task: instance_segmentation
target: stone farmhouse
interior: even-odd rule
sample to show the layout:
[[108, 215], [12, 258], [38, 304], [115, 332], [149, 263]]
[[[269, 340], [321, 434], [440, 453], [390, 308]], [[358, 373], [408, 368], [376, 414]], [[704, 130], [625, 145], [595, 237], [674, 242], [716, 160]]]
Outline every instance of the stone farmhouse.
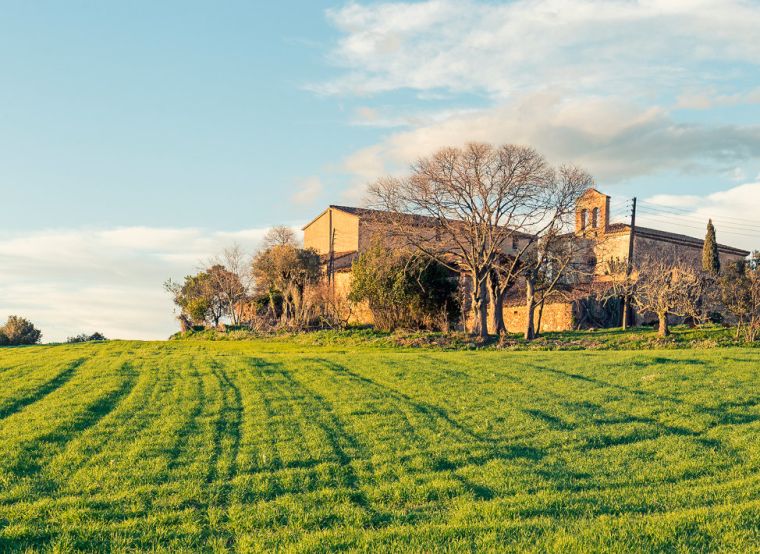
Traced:
[[[598, 298], [599, 292], [607, 287], [611, 269], [627, 262], [630, 249], [633, 253], [632, 263], [634, 267], [648, 255], [678, 256], [682, 260], [690, 260], [700, 265], [704, 240], [688, 236], [635, 225], [632, 241], [630, 224], [610, 223], [610, 197], [594, 189], [588, 189], [577, 203], [575, 217], [575, 232], [582, 240], [583, 263], [588, 266], [588, 277], [544, 304], [541, 329], [548, 331], [619, 325], [619, 317], [609, 313], [609, 306], [604, 307]], [[336, 295], [347, 295], [351, 286], [351, 268], [353, 261], [376, 241], [385, 242], [392, 233], [383, 226], [376, 210], [345, 206], [331, 205], [303, 228], [304, 248], [313, 248], [320, 254], [326, 279]], [[508, 329], [524, 329], [526, 312], [522, 290], [518, 284], [504, 302], [504, 319]], [[749, 251], [725, 245], [717, 245], [722, 265], [748, 257]], [[434, 232], [434, 220], [425, 216], [409, 215], [409, 224], [415, 226], [415, 232]], [[528, 236], [517, 233], [511, 243], [503, 246], [503, 254], [510, 255], [519, 252]], [[359, 308], [354, 315], [354, 323], [373, 323], [369, 310]]]

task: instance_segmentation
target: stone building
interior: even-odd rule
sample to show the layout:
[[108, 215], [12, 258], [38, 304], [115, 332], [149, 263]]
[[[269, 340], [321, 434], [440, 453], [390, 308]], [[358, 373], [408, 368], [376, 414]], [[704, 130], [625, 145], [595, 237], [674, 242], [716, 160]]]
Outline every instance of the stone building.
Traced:
[[[633, 252], [632, 263], [634, 267], [649, 255], [677, 256], [682, 260], [691, 260], [696, 265], [701, 265], [703, 239], [644, 227], [636, 226], [631, 241], [631, 225], [610, 222], [610, 197], [594, 189], [589, 189], [577, 203], [575, 217], [575, 233], [584, 245], [582, 262], [588, 265], [588, 278], [575, 284], [552, 302], [545, 302], [542, 313], [542, 330], [549, 331], [617, 325], [610, 310], [615, 311], [615, 306], [602, 306], [598, 299], [599, 293], [607, 287], [611, 272], [627, 263], [630, 248]], [[375, 241], [388, 241], [391, 231], [382, 224], [377, 211], [363, 208], [331, 205], [303, 228], [305, 248], [314, 248], [321, 256], [326, 277], [338, 295], [346, 295], [350, 291], [352, 262]], [[521, 330], [525, 327], [526, 311], [521, 287], [516, 285], [505, 302], [504, 317], [508, 329]], [[748, 251], [721, 244], [718, 249], [722, 265], [745, 258], [749, 255]], [[409, 215], [409, 224], [415, 226], [415, 232], [435, 233], [435, 219], [423, 216]], [[505, 256], [516, 253], [522, 248], [525, 235], [520, 234], [502, 249]], [[354, 317], [354, 322], [371, 323], [371, 313], [360, 307]]]

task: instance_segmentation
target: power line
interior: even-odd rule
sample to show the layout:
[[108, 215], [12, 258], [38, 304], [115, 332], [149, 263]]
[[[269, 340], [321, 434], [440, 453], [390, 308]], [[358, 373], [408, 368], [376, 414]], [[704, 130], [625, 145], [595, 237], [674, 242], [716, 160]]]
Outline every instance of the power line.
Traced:
[[[643, 213], [666, 216], [669, 218], [677, 218], [684, 221], [698, 223], [705, 223], [705, 220], [698, 216], [691, 215], [677, 214], [654, 209], [644, 206], [643, 205], [640, 209]], [[752, 230], [760, 232], [760, 226], [756, 224], [740, 224], [722, 221], [722, 217], [712, 218], [714, 222], [719, 223], [720, 228], [723, 229], [742, 231]]]
[[[678, 214], [678, 213], [693, 214], [694, 210], [685, 208], [681, 208], [669, 206], [664, 206], [657, 204], [645, 201], [639, 201], [642, 203], [651, 208], [673, 213]], [[756, 220], [745, 218], [741, 218], [733, 216], [720, 216], [724, 219], [734, 220], [740, 223], [747, 223], [749, 224], [756, 223]]]
[[[641, 213], [643, 219], [650, 219], [659, 220], [661, 225], [664, 222], [677, 225], [679, 227], [692, 229], [702, 231], [704, 231], [704, 228], [693, 225], [686, 224], [679, 221], [673, 221], [671, 215], [658, 215]], [[738, 232], [738, 231], [729, 230], [727, 231], [722, 231], [721, 234], [725, 235], [746, 237], [758, 239], [758, 235]]]

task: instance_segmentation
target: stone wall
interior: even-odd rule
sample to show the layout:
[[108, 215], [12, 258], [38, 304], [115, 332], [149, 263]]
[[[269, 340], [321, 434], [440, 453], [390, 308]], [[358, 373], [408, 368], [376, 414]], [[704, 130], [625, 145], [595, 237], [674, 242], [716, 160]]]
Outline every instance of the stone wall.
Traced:
[[[574, 329], [575, 325], [575, 321], [572, 303], [560, 303], [546, 304], [544, 307], [541, 324], [541, 331], [561, 331]], [[526, 306], [505, 306], [503, 311], [504, 315], [504, 319], [508, 332], [513, 333], [513, 332], [520, 333], [524, 332], [527, 325], [527, 310]], [[538, 311], [536, 309], [534, 323], [537, 324], [538, 316]]]

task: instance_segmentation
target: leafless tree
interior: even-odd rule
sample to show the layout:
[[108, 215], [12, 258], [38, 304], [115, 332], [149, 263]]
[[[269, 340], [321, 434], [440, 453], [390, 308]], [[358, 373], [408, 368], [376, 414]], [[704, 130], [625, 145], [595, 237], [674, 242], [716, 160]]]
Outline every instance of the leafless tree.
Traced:
[[[385, 212], [386, 222], [390, 222], [396, 236], [452, 269], [469, 276], [469, 298], [473, 319], [472, 333], [485, 337], [488, 332], [487, 312], [488, 282], [490, 277], [492, 291], [501, 298], [509, 287], [520, 264], [517, 260], [535, 248], [536, 239], [525, 240], [518, 252], [511, 252], [511, 259], [504, 255], [514, 239], [537, 235], [544, 236], [547, 230], [558, 228], [560, 223], [579, 195], [572, 194], [565, 178], [570, 175], [569, 169], [556, 174], [542, 156], [532, 148], [513, 145], [495, 147], [485, 144], [471, 143], [462, 148], [445, 148], [413, 165], [409, 176], [401, 178], [383, 178], [370, 187], [370, 203]], [[497, 331], [503, 328], [503, 320], [495, 325]]]
[[700, 273], [693, 265], [678, 260], [676, 256], [668, 257], [654, 255], [642, 261], [634, 275], [635, 281], [633, 300], [640, 312], [652, 312], [658, 317], [658, 336], [663, 337], [670, 335], [668, 316], [701, 318], [700, 304], [705, 292], [705, 282]]
[[277, 246], [289, 245], [292, 246], [298, 246], [299, 243], [292, 228], [282, 225], [278, 225], [269, 229], [265, 235], [263, 241], [263, 248], [265, 249]]
[[218, 290], [226, 307], [226, 311], [233, 325], [239, 325], [245, 302], [248, 298], [252, 283], [252, 275], [250, 269], [250, 257], [244, 253], [237, 243], [230, 247], [225, 249], [222, 254], [209, 260], [207, 270], [213, 282], [214, 287]]
[[562, 166], [543, 187], [540, 202], [545, 215], [530, 239], [530, 248], [520, 257], [526, 292], [526, 327], [523, 334], [527, 341], [536, 337], [535, 314], [537, 302], [541, 303], [541, 314], [545, 300], [563, 280], [569, 281], [571, 270], [579, 271], [581, 266], [578, 259], [582, 248], [582, 239], [570, 231], [576, 204], [583, 193], [594, 184], [593, 179], [587, 172], [574, 166]]
[[753, 268], [753, 264], [746, 262], [739, 262], [724, 269], [719, 281], [720, 287], [721, 299], [726, 309], [737, 318], [736, 335], [737, 339], [743, 334], [748, 343], [754, 341], [760, 334], [760, 268]]
[[631, 320], [633, 319], [633, 313], [630, 307], [636, 287], [637, 277], [632, 273], [633, 265], [629, 264], [628, 260], [615, 257], [610, 259], [606, 260], [606, 269], [605, 273], [607, 288], [602, 294], [602, 300], [604, 303], [622, 300], [623, 304], [621, 322], [621, 326], [623, 330], [627, 329]]
[[534, 285], [535, 300], [537, 312], [533, 336], [541, 335], [542, 321], [545, 305], [553, 300], [568, 301], [572, 296], [571, 292], [573, 287], [592, 277], [595, 269], [595, 259], [591, 261], [587, 259], [584, 240], [573, 234], [566, 234], [556, 241], [546, 252], [544, 264], [538, 268], [538, 277]]

